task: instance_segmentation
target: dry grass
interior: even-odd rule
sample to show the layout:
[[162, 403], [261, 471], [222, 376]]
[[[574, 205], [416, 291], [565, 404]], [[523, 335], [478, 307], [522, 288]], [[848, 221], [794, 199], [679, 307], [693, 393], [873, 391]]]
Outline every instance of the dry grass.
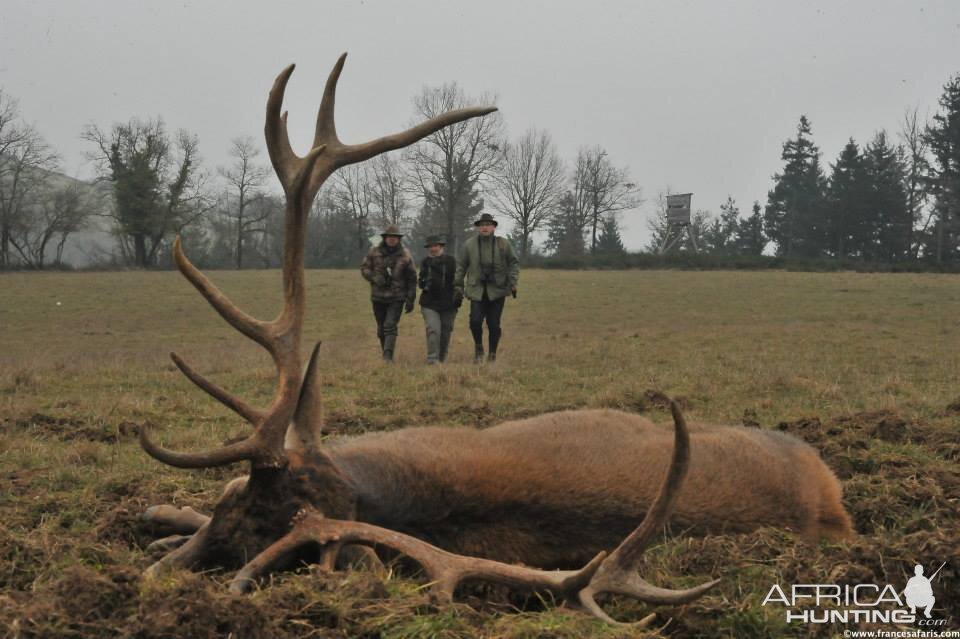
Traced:
[[[665, 584], [689, 584], [714, 575], [725, 579], [717, 593], [683, 609], [659, 611], [675, 636], [755, 637], [808, 634], [808, 628], [785, 627], [779, 614], [758, 605], [772, 582], [886, 580], [900, 585], [914, 562], [946, 562], [939, 592], [955, 592], [958, 581], [960, 458], [957, 379], [960, 368], [958, 276], [912, 275], [634, 271], [600, 272], [526, 271], [518, 300], [508, 300], [501, 360], [496, 366], [473, 367], [465, 313], [458, 320], [449, 365], [426, 368], [420, 314], [403, 316], [397, 366], [386, 368], [379, 361], [369, 303], [357, 272], [315, 271], [308, 273], [307, 340], [322, 339], [327, 427], [334, 435], [428, 423], [480, 425], [559, 408], [611, 405], [664, 418], [656, 393], [683, 397], [692, 419], [780, 427], [811, 440], [844, 481], [848, 503], [862, 537], [852, 544], [805, 548], [788, 536], [764, 530], [752, 535], [670, 539], [650, 555], [646, 572]], [[182, 448], [209, 447], [242, 430], [236, 418], [183, 380], [165, 354], [174, 349], [205, 374], [254, 402], [266, 402], [272, 391], [272, 372], [265, 355], [226, 326], [176, 273], [123, 273], [9, 274], [0, 276], [0, 482], [0, 624], [9, 636], [240, 636], [529, 637], [630, 636], [549, 605], [509, 597], [436, 610], [412, 582], [397, 578], [383, 585], [366, 574], [290, 576], [248, 600], [225, 595], [216, 578], [178, 575], [167, 584], [143, 585], [137, 572], [150, 561], [142, 549], [151, 536], [135, 518], [143, 507], [164, 501], [208, 510], [224, 481], [241, 469], [188, 472], [162, 467], [138, 451], [134, 433], [143, 422], [163, 427], [163, 440]], [[212, 277], [241, 307], [268, 318], [279, 308], [279, 272], [217, 272]], [[643, 614], [639, 606], [614, 601], [625, 617]], [[944, 612], [960, 617], [956, 600]]]

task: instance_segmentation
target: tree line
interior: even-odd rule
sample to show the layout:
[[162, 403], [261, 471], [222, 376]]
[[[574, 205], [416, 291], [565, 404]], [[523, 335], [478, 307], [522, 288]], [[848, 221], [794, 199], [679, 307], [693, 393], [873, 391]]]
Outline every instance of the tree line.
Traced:
[[[960, 74], [948, 80], [940, 97], [938, 111], [929, 122], [923, 122], [915, 110], [905, 112], [895, 143], [886, 131], [879, 130], [862, 146], [851, 137], [834, 161], [824, 168], [820, 150], [813, 141], [812, 126], [808, 118], [801, 115], [794, 136], [782, 143], [782, 169], [775, 174], [765, 205], [755, 200], [749, 215], [743, 216], [732, 197], [721, 206], [718, 217], [701, 210], [693, 213], [690, 231], [706, 253], [723, 256], [751, 256], [772, 252], [776, 257], [815, 260], [859, 261], [890, 264], [924, 260], [937, 263], [957, 262], [960, 251]], [[652, 240], [649, 249], [656, 250], [667, 231], [666, 203], [662, 195], [657, 215], [651, 223]]]
[[[58, 156], [33, 126], [24, 123], [15, 100], [0, 91], [0, 269], [60, 265], [66, 240], [92, 219], [106, 220], [116, 246], [104, 259], [114, 265], [149, 267], [170, 265], [171, 238], [180, 233], [192, 259], [205, 268], [258, 268], [278, 266], [282, 250], [282, 198], [272, 187], [273, 175], [252, 137], [232, 139], [228, 164], [210, 171], [201, 161], [197, 136], [184, 131], [170, 132], [161, 119], [132, 119], [105, 129], [91, 124], [81, 132], [99, 179], [91, 186], [60, 174]], [[510, 236], [523, 259], [572, 258], [579, 264], [626, 253], [620, 232], [623, 216], [639, 208], [642, 193], [626, 167], [618, 166], [600, 145], [581, 147], [571, 162], [564, 161], [548, 131], [533, 128], [510, 140], [500, 112], [442, 129], [411, 148], [339, 170], [318, 196], [309, 221], [307, 263], [318, 268], [356, 266], [381, 228], [394, 223], [409, 233], [409, 245], [416, 250], [428, 234], [442, 233], [455, 251], [481, 211], [492, 211], [511, 222]], [[780, 168], [764, 203], [756, 200], [745, 214], [730, 196], [715, 215], [705, 209], [693, 212], [689, 230], [701, 251], [716, 256], [754, 256], [772, 252], [783, 258], [857, 260], [874, 262], [955, 261], [960, 255], [960, 74], [946, 83], [934, 118], [924, 123], [915, 111], [906, 113], [895, 143], [882, 129], [862, 146], [852, 138], [825, 169], [807, 117], [801, 116], [794, 135], [783, 143]], [[455, 82], [438, 87], [425, 87], [413, 100], [412, 121], [470, 105], [497, 103], [493, 95], [468, 96]], [[647, 252], [657, 252], [668, 229], [665, 191], [658, 196]]]

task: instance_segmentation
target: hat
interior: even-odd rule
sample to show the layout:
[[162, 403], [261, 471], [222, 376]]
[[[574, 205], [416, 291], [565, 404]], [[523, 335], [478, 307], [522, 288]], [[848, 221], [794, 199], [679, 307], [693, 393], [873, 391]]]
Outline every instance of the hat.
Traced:
[[474, 226], [478, 226], [485, 223], [489, 223], [495, 225], [493, 226], [498, 226], [498, 222], [494, 219], [492, 215], [488, 213], [482, 213], [480, 218], [473, 222]]
[[441, 245], [445, 246], [446, 242], [444, 236], [437, 234], [432, 235], [428, 235], [425, 240], [424, 247], [427, 248], [432, 245]]
[[400, 230], [398, 226], [394, 224], [390, 225], [381, 233], [381, 237], [389, 237], [387, 236], [401, 237], [401, 239], [404, 235]]

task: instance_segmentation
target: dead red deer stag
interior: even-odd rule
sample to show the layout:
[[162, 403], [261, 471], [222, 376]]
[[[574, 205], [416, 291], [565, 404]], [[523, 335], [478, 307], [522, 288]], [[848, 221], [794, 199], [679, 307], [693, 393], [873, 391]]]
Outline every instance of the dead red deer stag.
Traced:
[[242, 565], [230, 586], [245, 592], [261, 576], [289, 562], [299, 552], [320, 547], [322, 563], [331, 567], [343, 545], [386, 546], [421, 563], [438, 598], [448, 601], [462, 580], [489, 580], [520, 588], [552, 591], [566, 601], [612, 623], [593, 598], [599, 593], [622, 594], [655, 604], [678, 604], [696, 599], [718, 582], [712, 581], [687, 590], [663, 590], [643, 580], [636, 569], [640, 555], [668, 522], [703, 531], [746, 530], [768, 525], [790, 528], [810, 537], [851, 533], [837, 480], [810, 447], [785, 435], [746, 428], [693, 426], [689, 431], [676, 404], [671, 406], [675, 426], [658, 426], [640, 416], [611, 410], [563, 411], [483, 429], [423, 427], [368, 435], [322, 445], [317, 346], [301, 381], [300, 347], [304, 310], [304, 234], [308, 211], [320, 185], [338, 168], [413, 143], [438, 129], [490, 113], [494, 108], [469, 108], [448, 112], [403, 132], [359, 145], [345, 145], [338, 139], [334, 121], [335, 88], [346, 57], [342, 55], [329, 76], [319, 110], [313, 147], [302, 159], [292, 151], [280, 105], [293, 65], [281, 72], [268, 98], [265, 132], [269, 155], [286, 194], [285, 242], [283, 266], [284, 308], [276, 319], [267, 323], [243, 313], [189, 262], [176, 240], [173, 251], [178, 268], [230, 325], [268, 350], [278, 371], [278, 388], [268, 409], [255, 408], [205, 378], [174, 354], [173, 361], [191, 381], [253, 425], [253, 433], [243, 440], [206, 453], [175, 453], [153, 443], [146, 428], [141, 430], [141, 445], [154, 459], [179, 468], [202, 468], [249, 461], [250, 475], [230, 482], [210, 518], [185, 507], [155, 506], [144, 517], [187, 533], [156, 542], [170, 552], [146, 571], [151, 576], [167, 566]]

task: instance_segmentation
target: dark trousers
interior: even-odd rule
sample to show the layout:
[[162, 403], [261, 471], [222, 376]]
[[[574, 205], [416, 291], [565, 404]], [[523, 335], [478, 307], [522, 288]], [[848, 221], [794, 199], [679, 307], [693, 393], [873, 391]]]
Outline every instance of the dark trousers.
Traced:
[[489, 334], [489, 352], [496, 353], [502, 333], [500, 324], [505, 301], [504, 297], [494, 300], [487, 299], [486, 294], [480, 302], [471, 300], [469, 325], [476, 346], [482, 349], [483, 341], [483, 322], [486, 321]]
[[404, 306], [404, 301], [390, 302], [382, 302], [372, 301], [373, 309], [377, 324], [377, 334], [383, 349], [385, 337], [392, 337], [395, 339], [398, 334], [398, 324], [403, 312]]

